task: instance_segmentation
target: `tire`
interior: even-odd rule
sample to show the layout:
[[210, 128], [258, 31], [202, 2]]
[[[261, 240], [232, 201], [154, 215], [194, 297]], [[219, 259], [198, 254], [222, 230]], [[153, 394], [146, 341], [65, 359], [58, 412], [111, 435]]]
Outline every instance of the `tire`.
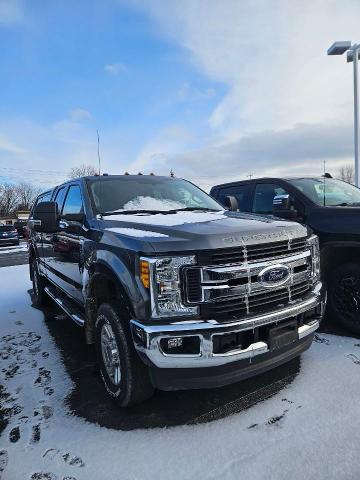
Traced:
[[328, 312], [331, 320], [342, 325], [354, 333], [360, 334], [360, 263], [347, 263], [336, 268], [329, 274], [328, 289]]
[[48, 305], [50, 302], [50, 297], [46, 294], [45, 289], [45, 282], [43, 278], [39, 273], [36, 260], [33, 260], [31, 264], [31, 275], [33, 287], [33, 306], [38, 307], [42, 307]]
[[100, 369], [100, 373], [106, 389], [111, 398], [121, 407], [128, 407], [142, 402], [149, 398], [153, 395], [154, 389], [151, 383], [148, 368], [140, 359], [134, 347], [127, 315], [122, 310], [119, 305], [104, 303], [99, 307], [95, 324], [95, 343], [97, 356]]

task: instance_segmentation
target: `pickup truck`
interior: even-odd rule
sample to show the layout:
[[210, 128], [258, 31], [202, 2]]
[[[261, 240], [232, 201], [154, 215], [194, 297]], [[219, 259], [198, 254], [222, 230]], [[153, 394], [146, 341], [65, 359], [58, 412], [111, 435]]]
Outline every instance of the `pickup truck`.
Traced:
[[308, 225], [319, 238], [321, 253], [321, 266], [322, 278], [327, 287], [328, 297], [326, 316], [356, 334], [360, 334], [360, 189], [348, 183], [332, 178], [329, 173], [321, 177], [262, 178], [240, 181], [214, 186], [209, 193], [223, 205], [227, 205], [233, 210], [283, 218]]
[[178, 178], [139, 175], [85, 177], [72, 180], [40, 195], [30, 215], [29, 261], [34, 305], [40, 307], [51, 299], [82, 327], [87, 344], [95, 344], [101, 377], [108, 394], [122, 407], [133, 405], [150, 397], [155, 388], [166, 390], [193, 389], [223, 386], [255, 375], [288, 361], [308, 349], [324, 312], [326, 297], [320, 278], [318, 238], [305, 227], [296, 223], [227, 211], [216, 201], [192, 183]]

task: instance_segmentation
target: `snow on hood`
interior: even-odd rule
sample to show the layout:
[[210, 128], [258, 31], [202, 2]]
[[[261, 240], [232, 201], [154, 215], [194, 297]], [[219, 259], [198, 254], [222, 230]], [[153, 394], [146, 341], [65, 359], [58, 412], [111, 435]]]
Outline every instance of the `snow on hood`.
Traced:
[[170, 236], [158, 232], [146, 231], [138, 229], [128, 228], [112, 227], [114, 228], [108, 228], [105, 230], [120, 234], [133, 237], [141, 238], [145, 238], [163, 237], [167, 238]]
[[163, 210], [165, 211], [173, 209], [177, 209], [186, 207], [185, 204], [168, 199], [159, 199], [147, 196], [138, 196], [125, 204], [123, 208], [125, 210], [137, 210], [141, 209], [152, 210]]
[[169, 214], [145, 214], [123, 215], [120, 212], [118, 215], [104, 216], [103, 219], [105, 220], [120, 221], [130, 223], [137, 223], [158, 226], [173, 226], [182, 225], [188, 223], [200, 223], [225, 219], [229, 218], [224, 215], [224, 210], [214, 212], [191, 212], [187, 211]]

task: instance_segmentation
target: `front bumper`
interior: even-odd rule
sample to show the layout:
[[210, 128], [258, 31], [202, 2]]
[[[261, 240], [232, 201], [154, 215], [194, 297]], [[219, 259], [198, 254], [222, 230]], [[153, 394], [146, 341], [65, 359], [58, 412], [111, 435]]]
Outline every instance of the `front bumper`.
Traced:
[[[259, 327], [269, 325], [296, 318], [309, 312], [313, 312], [311, 316], [307, 316], [303, 322], [299, 325], [297, 333], [298, 341], [293, 343], [293, 347], [307, 337], [311, 336], [318, 328], [325, 310], [326, 296], [322, 283], [318, 282], [305, 300], [295, 302], [285, 308], [269, 313], [227, 323], [220, 323], [215, 320], [200, 320], [169, 323], [165, 325], [154, 324], [148, 325], [135, 320], [131, 320], [131, 326], [134, 344], [142, 360], [151, 367], [162, 369], [192, 369], [206, 367], [216, 367], [245, 360], [251, 361], [255, 357], [272, 353], [267, 341], [256, 341], [243, 349], [239, 348], [221, 353], [214, 353], [214, 336], [232, 333], [239, 333], [247, 331], [254, 331]], [[179, 337], [199, 337], [200, 348], [198, 354], [173, 354], [165, 353], [161, 346], [161, 339], [178, 338]]]

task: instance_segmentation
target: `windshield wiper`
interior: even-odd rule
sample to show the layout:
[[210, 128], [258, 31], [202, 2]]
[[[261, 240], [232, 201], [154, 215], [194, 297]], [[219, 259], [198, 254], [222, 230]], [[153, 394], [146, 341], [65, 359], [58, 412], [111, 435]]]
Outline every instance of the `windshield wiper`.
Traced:
[[122, 215], [143, 214], [141, 213], [148, 214], [169, 214], [176, 213], [182, 211], [201, 211], [216, 212], [221, 210], [202, 207], [184, 207], [184, 208], [165, 210], [148, 210], [144, 209], [130, 210], [122, 210], [106, 212], [101, 213], [102, 216], [118, 215]]
[[183, 208], [182, 208], [170, 210], [167, 212], [175, 213], [173, 212], [190, 211], [202, 211], [213, 212], [222, 211], [220, 210], [210, 208], [202, 207], [185, 207]]
[[119, 215], [123, 215], [142, 214], [140, 213], [149, 214], [165, 214], [169, 212], [166, 210], [152, 210], [140, 209], [134, 210], [136, 209], [132, 210], [122, 210], [106, 212], [102, 212], [101, 214], [102, 216]]

